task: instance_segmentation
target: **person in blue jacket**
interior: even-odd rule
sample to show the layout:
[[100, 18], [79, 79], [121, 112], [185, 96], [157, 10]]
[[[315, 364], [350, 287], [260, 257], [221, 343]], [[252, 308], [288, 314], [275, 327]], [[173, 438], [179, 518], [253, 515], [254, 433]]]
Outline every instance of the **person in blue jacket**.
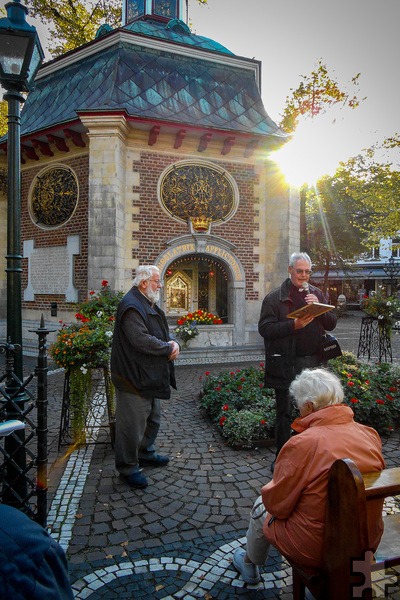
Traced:
[[0, 504], [0, 600], [73, 600], [74, 596], [72, 590], [69, 577], [67, 560], [63, 549], [42, 526], [32, 520], [24, 513], [11, 506]]

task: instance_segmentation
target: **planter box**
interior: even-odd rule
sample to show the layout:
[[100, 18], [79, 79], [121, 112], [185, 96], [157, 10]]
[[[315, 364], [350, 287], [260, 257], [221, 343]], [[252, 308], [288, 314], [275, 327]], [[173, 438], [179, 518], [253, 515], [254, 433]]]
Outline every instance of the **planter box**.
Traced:
[[198, 325], [199, 335], [189, 342], [188, 347], [193, 349], [196, 348], [225, 347], [233, 347], [233, 324], [222, 324], [220, 325]]

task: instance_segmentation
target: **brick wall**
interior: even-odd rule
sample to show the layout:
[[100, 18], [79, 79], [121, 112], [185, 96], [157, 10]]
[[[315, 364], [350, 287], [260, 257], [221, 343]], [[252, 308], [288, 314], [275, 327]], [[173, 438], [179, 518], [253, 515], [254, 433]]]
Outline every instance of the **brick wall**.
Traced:
[[[138, 247], [132, 249], [132, 257], [138, 260], [139, 264], [152, 264], [161, 252], [165, 250], [166, 242], [176, 237], [190, 233], [188, 225], [174, 220], [160, 207], [157, 197], [157, 186], [160, 176], [164, 169], [175, 162], [182, 160], [182, 155], [176, 156], [161, 154], [154, 152], [142, 152], [141, 160], [133, 163], [133, 169], [138, 171], [140, 176], [140, 186], [131, 190], [136, 195], [135, 206], [139, 207], [140, 223], [139, 231], [132, 234], [132, 238], [139, 241]], [[254, 283], [259, 276], [254, 271], [254, 262], [258, 262], [258, 256], [254, 252], [255, 241], [254, 237], [256, 212], [255, 205], [254, 188], [258, 183], [258, 177], [253, 166], [249, 164], [232, 163], [219, 161], [217, 164], [227, 170], [235, 180], [239, 190], [239, 206], [234, 216], [228, 222], [212, 226], [211, 233], [235, 245], [234, 252], [245, 270], [246, 276], [246, 300], [258, 300], [258, 293], [254, 291]]]
[[[75, 275], [75, 284], [79, 291], [79, 299], [85, 299], [87, 295], [88, 228], [87, 224], [88, 204], [88, 155], [69, 158], [53, 164], [54, 167], [61, 163], [71, 168], [76, 174], [79, 185], [79, 197], [78, 204], [73, 215], [67, 223], [55, 229], [44, 229], [35, 225], [30, 216], [28, 208], [29, 192], [32, 183], [37, 174], [43, 169], [43, 164], [22, 173], [21, 190], [22, 205], [21, 212], [21, 241], [34, 240], [35, 248], [40, 248], [66, 245], [68, 236], [79, 235], [81, 239], [81, 254], [74, 257], [75, 263], [74, 269]], [[57, 302], [59, 310], [71, 310], [71, 303], [66, 303], [64, 295], [36, 295], [34, 302], [22, 302], [23, 309], [49, 310], [51, 302]], [[27, 286], [28, 268], [27, 259], [23, 259], [22, 290]]]

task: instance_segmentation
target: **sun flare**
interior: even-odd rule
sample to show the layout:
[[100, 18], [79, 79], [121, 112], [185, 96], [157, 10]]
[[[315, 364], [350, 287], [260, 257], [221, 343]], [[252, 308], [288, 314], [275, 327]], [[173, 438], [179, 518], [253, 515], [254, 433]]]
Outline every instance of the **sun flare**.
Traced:
[[312, 118], [302, 118], [291, 140], [273, 155], [273, 160], [278, 164], [288, 183], [293, 186], [300, 186], [306, 183], [312, 186], [322, 175], [333, 175], [341, 161], [346, 161], [351, 155], [351, 146], [348, 132], [342, 119], [335, 118], [330, 110], [329, 115], [325, 114]]

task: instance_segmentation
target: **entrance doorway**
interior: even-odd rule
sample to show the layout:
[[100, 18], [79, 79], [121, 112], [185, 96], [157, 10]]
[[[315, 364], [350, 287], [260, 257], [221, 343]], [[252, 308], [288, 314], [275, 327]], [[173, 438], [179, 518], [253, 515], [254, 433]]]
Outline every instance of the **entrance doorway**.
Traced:
[[172, 262], [165, 272], [164, 289], [164, 298], [167, 317], [177, 318], [182, 315], [200, 309], [218, 316], [225, 324], [230, 322], [228, 295], [229, 274], [223, 264], [214, 258], [206, 255], [189, 255]]

